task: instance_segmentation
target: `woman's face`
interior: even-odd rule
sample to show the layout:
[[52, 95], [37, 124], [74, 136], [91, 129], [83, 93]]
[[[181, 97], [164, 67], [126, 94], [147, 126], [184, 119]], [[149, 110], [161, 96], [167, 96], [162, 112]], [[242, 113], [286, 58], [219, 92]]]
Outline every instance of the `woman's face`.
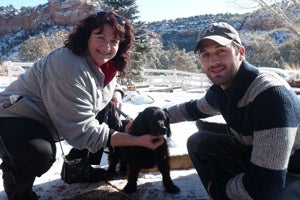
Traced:
[[88, 41], [88, 50], [92, 58], [97, 65], [100, 66], [105, 63], [112, 59], [116, 54], [119, 48], [119, 45], [120, 41], [117, 37], [112, 28], [111, 25], [105, 24], [103, 27], [103, 31], [99, 33], [99, 29], [97, 29], [93, 30]]

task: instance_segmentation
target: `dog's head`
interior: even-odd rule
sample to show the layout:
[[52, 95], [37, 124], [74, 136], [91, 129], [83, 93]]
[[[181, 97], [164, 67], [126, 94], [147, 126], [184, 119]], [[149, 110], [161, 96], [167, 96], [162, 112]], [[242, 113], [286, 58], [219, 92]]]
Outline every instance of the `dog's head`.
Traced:
[[171, 134], [169, 118], [168, 113], [158, 107], [148, 107], [141, 112], [140, 112], [133, 122], [132, 127], [131, 134], [135, 135], [139, 135], [150, 134], [158, 136], [159, 135], [165, 135], [169, 138]]

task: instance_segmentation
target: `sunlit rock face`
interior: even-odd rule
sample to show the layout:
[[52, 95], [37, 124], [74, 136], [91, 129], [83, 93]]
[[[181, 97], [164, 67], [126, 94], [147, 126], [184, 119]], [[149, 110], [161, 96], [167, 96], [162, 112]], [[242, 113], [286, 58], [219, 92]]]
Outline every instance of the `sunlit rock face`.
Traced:
[[52, 26], [57, 25], [75, 25], [78, 21], [82, 19], [86, 16], [101, 10], [101, 6], [96, 2], [92, 0], [52, 0], [45, 4], [32, 8], [22, 8], [16, 13], [8, 13], [0, 15], [0, 35], [11, 33], [15, 33], [21, 30], [32, 30], [36, 28], [41, 25], [48, 25]]

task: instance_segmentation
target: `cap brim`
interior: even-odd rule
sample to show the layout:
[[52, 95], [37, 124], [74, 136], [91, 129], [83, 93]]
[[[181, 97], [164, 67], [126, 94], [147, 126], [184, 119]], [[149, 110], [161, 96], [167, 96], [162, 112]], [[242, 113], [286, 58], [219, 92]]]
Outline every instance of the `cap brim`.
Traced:
[[232, 40], [221, 36], [208, 36], [203, 38], [200, 40], [207, 39], [213, 40], [221, 45], [225, 45], [223, 46], [227, 45], [232, 42]]
[[221, 36], [216, 36], [217, 35], [213, 36], [209, 36], [202, 38], [200, 38], [202, 39], [198, 41], [195, 47], [195, 52], [198, 51], [201, 46], [201, 43], [202, 41], [207, 39], [212, 40], [223, 46], [225, 46], [232, 42], [232, 40]]

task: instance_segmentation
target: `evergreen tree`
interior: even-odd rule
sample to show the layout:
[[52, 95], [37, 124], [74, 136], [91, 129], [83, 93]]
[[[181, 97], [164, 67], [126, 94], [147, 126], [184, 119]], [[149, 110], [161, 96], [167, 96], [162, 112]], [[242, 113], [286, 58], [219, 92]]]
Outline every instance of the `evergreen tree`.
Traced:
[[133, 82], [139, 82], [143, 80], [142, 72], [142, 68], [146, 68], [147, 58], [147, 54], [152, 50], [148, 48], [150, 43], [149, 38], [147, 31], [148, 30], [145, 22], [139, 21], [139, 16], [137, 15], [139, 12], [137, 9], [136, 0], [104, 0], [104, 7], [103, 5], [104, 10], [113, 10], [117, 13], [125, 17], [132, 23], [135, 30], [135, 41], [134, 39], [135, 47], [131, 61], [130, 65], [127, 69], [126, 81], [125, 78], [122, 83], [125, 84], [133, 84]]
[[104, 0], [104, 5], [103, 7], [105, 10], [110, 9], [108, 10], [113, 10], [117, 13], [125, 17], [131, 21], [131, 22], [136, 20], [140, 17], [137, 16], [138, 10], [137, 11], [138, 6], [136, 4], [136, 0]]
[[199, 72], [200, 65], [199, 67], [198, 64], [194, 55], [193, 52], [188, 53], [184, 50], [186, 49], [180, 50], [173, 44], [171, 46], [169, 50], [162, 51], [161, 50], [157, 56], [159, 57], [159, 62], [160, 60], [158, 67], [160, 69], [171, 69], [183, 71], [195, 72]]

